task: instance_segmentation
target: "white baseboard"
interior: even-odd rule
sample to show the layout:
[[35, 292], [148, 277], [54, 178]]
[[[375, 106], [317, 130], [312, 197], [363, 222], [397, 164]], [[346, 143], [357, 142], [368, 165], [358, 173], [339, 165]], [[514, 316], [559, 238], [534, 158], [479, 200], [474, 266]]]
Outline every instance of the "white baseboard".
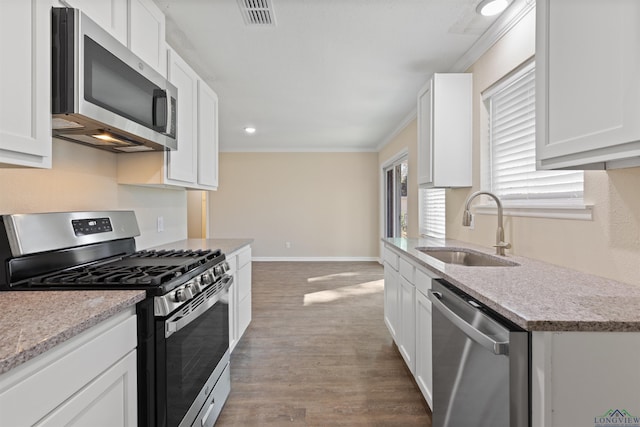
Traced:
[[359, 262], [363, 261], [372, 262], [370, 261], [380, 262], [380, 259], [377, 257], [252, 257], [252, 261], [263, 262]]

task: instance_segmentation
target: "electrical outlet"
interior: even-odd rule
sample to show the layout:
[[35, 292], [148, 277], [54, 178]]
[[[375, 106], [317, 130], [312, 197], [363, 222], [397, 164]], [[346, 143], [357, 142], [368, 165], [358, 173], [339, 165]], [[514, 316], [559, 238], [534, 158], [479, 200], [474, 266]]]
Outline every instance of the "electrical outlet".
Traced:
[[285, 241], [285, 248], [290, 249], [291, 247], [291, 242], [287, 241], [286, 243]]
[[163, 216], [158, 216], [157, 219], [157, 232], [163, 232], [164, 230], [164, 220]]

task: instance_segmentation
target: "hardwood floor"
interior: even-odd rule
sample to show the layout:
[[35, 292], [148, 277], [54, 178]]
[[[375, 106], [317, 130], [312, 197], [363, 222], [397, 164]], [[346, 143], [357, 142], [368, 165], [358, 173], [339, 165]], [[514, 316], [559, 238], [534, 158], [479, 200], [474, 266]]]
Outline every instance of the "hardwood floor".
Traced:
[[232, 392], [215, 426], [283, 426], [431, 426], [431, 413], [392, 341], [383, 319], [383, 269], [379, 264], [372, 262], [313, 263], [309, 262], [253, 262], [253, 320], [231, 357]]

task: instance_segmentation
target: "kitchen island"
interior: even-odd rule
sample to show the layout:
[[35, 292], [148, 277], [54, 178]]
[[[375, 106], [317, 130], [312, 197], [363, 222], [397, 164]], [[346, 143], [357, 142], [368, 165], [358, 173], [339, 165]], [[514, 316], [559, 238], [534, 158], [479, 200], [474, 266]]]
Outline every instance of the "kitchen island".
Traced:
[[504, 258], [518, 266], [468, 266], [445, 263], [415, 248], [452, 248], [494, 255], [492, 249], [453, 240], [386, 238], [383, 257], [385, 265], [385, 322], [430, 405], [432, 393], [432, 372], [438, 368], [431, 365], [431, 304], [426, 296], [432, 278], [443, 279], [530, 333], [531, 341], [530, 369], [531, 427], [596, 426], [622, 413], [640, 417], [640, 363], [637, 357], [640, 351], [640, 287], [583, 273], [531, 259], [509, 255]]

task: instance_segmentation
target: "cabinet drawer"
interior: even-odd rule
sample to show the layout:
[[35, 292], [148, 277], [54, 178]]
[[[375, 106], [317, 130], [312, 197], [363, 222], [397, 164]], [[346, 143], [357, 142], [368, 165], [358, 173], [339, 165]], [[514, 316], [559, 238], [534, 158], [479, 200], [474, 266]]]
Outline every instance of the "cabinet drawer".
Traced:
[[404, 259], [403, 258], [399, 258], [399, 270], [402, 276], [412, 283], [414, 282], [414, 270], [415, 270], [414, 266]]
[[398, 271], [398, 263], [399, 257], [396, 253], [385, 247], [384, 254], [384, 259], [385, 263], [386, 263], [395, 270]]
[[434, 277], [420, 269], [416, 268], [415, 273], [415, 279], [414, 283], [417, 290], [426, 296], [429, 293], [427, 292], [432, 286], [432, 278]]
[[250, 262], [251, 262], [251, 248], [247, 248], [249, 249], [244, 250], [237, 255], [237, 258], [238, 262], [237, 266], [239, 269], [241, 268]]

